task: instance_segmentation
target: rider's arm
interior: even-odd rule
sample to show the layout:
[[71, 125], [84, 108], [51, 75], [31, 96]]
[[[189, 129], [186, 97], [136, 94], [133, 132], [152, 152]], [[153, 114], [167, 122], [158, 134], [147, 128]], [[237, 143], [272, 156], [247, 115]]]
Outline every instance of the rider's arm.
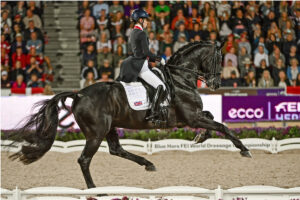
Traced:
[[158, 61], [159, 62], [161, 61], [161, 57], [159, 56], [154, 55], [149, 49], [149, 47], [147, 41], [147, 37], [145, 32], [141, 32], [139, 35], [143, 52], [146, 57], [149, 57], [149, 61], [152, 62]]

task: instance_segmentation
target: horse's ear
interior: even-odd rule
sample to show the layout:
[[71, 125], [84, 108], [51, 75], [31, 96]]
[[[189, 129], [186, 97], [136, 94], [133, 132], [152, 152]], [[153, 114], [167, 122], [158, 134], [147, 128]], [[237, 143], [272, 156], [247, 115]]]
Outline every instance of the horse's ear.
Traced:
[[216, 43], [216, 47], [218, 50], [222, 49], [223, 45], [224, 47], [225, 41], [223, 38], [220, 42], [218, 40]]

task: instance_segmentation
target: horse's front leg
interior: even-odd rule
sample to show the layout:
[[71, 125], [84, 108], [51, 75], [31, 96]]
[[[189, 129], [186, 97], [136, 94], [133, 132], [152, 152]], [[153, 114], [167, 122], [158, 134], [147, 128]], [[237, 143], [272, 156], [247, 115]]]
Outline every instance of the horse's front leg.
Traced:
[[[204, 133], [198, 134], [195, 136], [194, 141], [194, 142], [198, 143], [202, 143], [208, 139], [212, 137], [212, 130], [208, 129], [206, 129], [206, 131]], [[210, 111], [202, 111], [201, 114], [202, 115], [207, 118], [213, 120], [214, 118], [214, 117], [211, 113]]]
[[240, 154], [245, 157], [252, 157], [250, 152], [249, 151], [235, 135], [224, 125], [211, 119], [209, 119], [206, 115], [200, 112], [199, 111], [197, 121], [196, 119], [192, 125], [193, 128], [204, 128], [209, 130], [213, 130], [221, 132], [225, 134], [225, 138], [230, 139], [235, 146], [235, 147], [241, 150]]

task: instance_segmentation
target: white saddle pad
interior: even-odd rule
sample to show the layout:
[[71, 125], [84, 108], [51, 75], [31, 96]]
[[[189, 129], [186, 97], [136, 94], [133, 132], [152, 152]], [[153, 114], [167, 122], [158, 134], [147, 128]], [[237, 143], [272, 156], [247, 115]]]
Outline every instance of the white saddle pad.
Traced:
[[123, 86], [126, 92], [127, 97], [130, 107], [134, 110], [146, 110], [150, 108], [151, 106], [145, 87], [143, 86], [141, 82], [136, 82], [126, 83], [121, 81], [121, 83]]

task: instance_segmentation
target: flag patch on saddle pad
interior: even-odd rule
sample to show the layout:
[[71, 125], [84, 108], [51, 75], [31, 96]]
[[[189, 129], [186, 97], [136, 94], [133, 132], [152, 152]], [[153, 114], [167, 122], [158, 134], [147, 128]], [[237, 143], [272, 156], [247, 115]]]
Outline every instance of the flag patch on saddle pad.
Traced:
[[135, 104], [133, 105], [137, 106], [141, 106], [143, 104], [142, 101], [138, 101], [133, 103]]

